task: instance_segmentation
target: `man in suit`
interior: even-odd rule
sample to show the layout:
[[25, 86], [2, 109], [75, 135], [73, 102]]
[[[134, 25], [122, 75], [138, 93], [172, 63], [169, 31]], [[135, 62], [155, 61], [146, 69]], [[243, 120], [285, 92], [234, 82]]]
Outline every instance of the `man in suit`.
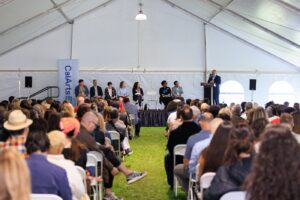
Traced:
[[214, 68], [211, 73], [209, 77], [208, 82], [209, 83], [213, 84], [213, 102], [214, 104], [219, 105], [219, 97], [220, 91], [221, 77], [217, 75], [217, 72]]
[[97, 80], [93, 80], [93, 85], [90, 89], [90, 98], [97, 97], [101, 97], [102, 99], [103, 95], [103, 92], [101, 87], [97, 85]]

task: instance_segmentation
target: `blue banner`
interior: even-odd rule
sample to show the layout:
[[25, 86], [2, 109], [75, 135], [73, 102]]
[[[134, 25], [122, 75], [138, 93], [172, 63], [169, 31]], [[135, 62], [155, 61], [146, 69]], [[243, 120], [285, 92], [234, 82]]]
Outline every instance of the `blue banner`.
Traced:
[[58, 78], [59, 85], [59, 89], [60, 93], [59, 97], [60, 101], [68, 100], [71, 104], [75, 105], [76, 104], [76, 100], [74, 92], [75, 88], [78, 84], [79, 76], [79, 61], [75, 59], [61, 59], [63, 60], [58, 60], [58, 66], [59, 80]]

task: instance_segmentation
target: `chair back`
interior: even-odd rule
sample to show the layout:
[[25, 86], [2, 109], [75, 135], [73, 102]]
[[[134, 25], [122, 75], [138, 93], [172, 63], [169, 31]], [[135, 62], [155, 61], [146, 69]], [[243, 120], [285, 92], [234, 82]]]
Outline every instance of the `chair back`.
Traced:
[[83, 181], [85, 188], [85, 193], [87, 193], [87, 185], [86, 178], [86, 174], [85, 170], [81, 167], [80, 166], [76, 166], [76, 168], [80, 175]]
[[110, 144], [111, 146], [111, 140], [107, 137], [105, 137], [105, 144]]
[[223, 195], [220, 199], [221, 200], [246, 200], [246, 192], [242, 191], [238, 191], [234, 192], [230, 192]]
[[90, 154], [91, 154], [95, 156], [97, 161], [97, 166], [100, 162], [100, 173], [97, 173], [99, 174], [97, 175], [102, 177], [103, 167], [103, 155], [99, 152], [95, 151], [91, 151], [87, 153]]
[[216, 173], [212, 172], [208, 172], [208, 173], [203, 174], [200, 179], [200, 185], [202, 189], [206, 189], [210, 187], [212, 181]]
[[56, 195], [50, 194], [31, 194], [30, 197], [31, 200], [63, 200], [62, 198]]
[[94, 168], [94, 172], [93, 176], [97, 176], [98, 175], [98, 171], [97, 166], [98, 165], [97, 158], [95, 155], [88, 153], [87, 154], [87, 161], [86, 166], [87, 168], [92, 167]]
[[111, 138], [111, 143], [113, 146], [116, 154], [121, 160], [121, 145], [120, 134], [116, 131], [108, 131], [109, 134], [110, 132]]

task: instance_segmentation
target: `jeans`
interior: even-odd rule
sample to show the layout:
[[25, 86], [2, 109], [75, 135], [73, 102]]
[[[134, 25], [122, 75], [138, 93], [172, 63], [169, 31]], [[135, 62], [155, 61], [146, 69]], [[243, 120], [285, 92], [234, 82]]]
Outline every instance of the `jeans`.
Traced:
[[165, 169], [167, 177], [167, 181], [171, 188], [173, 188], [173, 180], [174, 182], [173, 178], [174, 174], [173, 173], [173, 159], [172, 159], [170, 154], [168, 152], [165, 156]]

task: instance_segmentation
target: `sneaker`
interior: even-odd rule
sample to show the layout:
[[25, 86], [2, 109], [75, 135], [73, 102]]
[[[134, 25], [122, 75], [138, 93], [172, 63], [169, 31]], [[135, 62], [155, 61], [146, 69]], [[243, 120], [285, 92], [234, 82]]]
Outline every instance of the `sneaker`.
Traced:
[[131, 184], [145, 177], [146, 175], [147, 177], [147, 172], [135, 172], [131, 173], [131, 174], [127, 176], [127, 183], [130, 184]]
[[105, 194], [105, 195], [103, 199], [104, 200], [123, 200], [123, 198], [122, 197], [118, 197], [113, 193], [109, 193], [111, 194]]
[[125, 152], [127, 156], [129, 156], [134, 152], [130, 149], [126, 149]]

